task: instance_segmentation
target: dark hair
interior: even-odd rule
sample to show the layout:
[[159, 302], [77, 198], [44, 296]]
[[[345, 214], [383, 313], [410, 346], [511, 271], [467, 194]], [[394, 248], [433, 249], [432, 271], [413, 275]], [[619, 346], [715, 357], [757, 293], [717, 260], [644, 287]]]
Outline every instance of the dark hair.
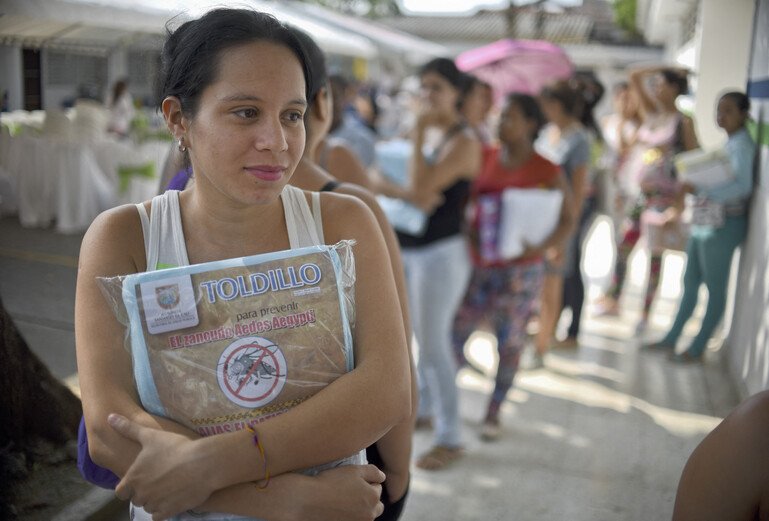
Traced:
[[666, 82], [674, 86], [677, 90], [679, 95], [688, 94], [688, 81], [686, 75], [674, 69], [667, 68], [660, 71], [660, 73]]
[[584, 106], [584, 101], [580, 93], [568, 80], [559, 80], [543, 88], [541, 92], [541, 97], [559, 102], [567, 114], [578, 119], [581, 119]]
[[305, 32], [298, 28], [288, 25], [289, 30], [295, 35], [305, 52], [308, 67], [311, 73], [311, 78], [308, 82], [308, 103], [312, 104], [319, 91], [328, 84], [328, 77], [325, 54], [313, 39]]
[[629, 89], [629, 83], [626, 81], [619, 81], [612, 86], [612, 91], [613, 95], [616, 95]]
[[161, 54], [161, 67], [158, 94], [159, 105], [166, 96], [176, 96], [180, 101], [182, 112], [190, 116], [195, 115], [200, 95], [216, 78], [220, 58], [223, 52], [232, 47], [257, 41], [266, 41], [285, 46], [294, 53], [302, 67], [306, 85], [306, 94], [309, 100], [309, 87], [312, 83], [312, 77], [305, 51], [293, 32], [271, 15], [247, 9], [213, 9], [197, 19], [186, 22], [173, 31], [167, 27], [168, 35]]
[[463, 73], [460, 89], [460, 94], [458, 102], [458, 108], [461, 109], [466, 99], [476, 87], [482, 87], [491, 89], [491, 85], [475, 76], [467, 73]]
[[535, 129], [531, 137], [532, 142], [537, 138], [540, 131], [546, 123], [546, 119], [537, 100], [531, 95], [519, 93], [512, 93], [507, 96], [505, 101], [507, 105], [515, 105], [520, 109], [525, 119], [535, 123]]
[[128, 82], [126, 79], [121, 79], [116, 81], [113, 88], [111, 103], [113, 107], [117, 103], [118, 99], [127, 90]]
[[734, 102], [738, 109], [742, 112], [748, 112], [750, 109], [750, 100], [748, 96], [744, 93], [737, 91], [730, 91], [725, 93], [720, 96], [719, 101], [725, 99], [729, 99]]
[[453, 60], [446, 58], [435, 58], [424, 64], [419, 70], [419, 77], [431, 72], [438, 74], [449, 82], [453, 86], [460, 91], [463, 84], [466, 80], [464, 74], [458, 69]]
[[344, 108], [345, 110], [344, 100], [347, 90], [351, 84], [351, 82], [341, 74], [333, 74], [329, 76], [328, 80], [332, 93], [333, 98], [332, 117], [331, 125], [329, 129], [329, 133], [332, 133], [342, 125], [344, 117]]
[[593, 112], [605, 93], [605, 88], [592, 71], [586, 71], [582, 72], [578, 72], [575, 76], [576, 87], [582, 98], [583, 107], [579, 118], [584, 127], [592, 131], [594, 135], [599, 142], [603, 141], [602, 131], [597, 123]]

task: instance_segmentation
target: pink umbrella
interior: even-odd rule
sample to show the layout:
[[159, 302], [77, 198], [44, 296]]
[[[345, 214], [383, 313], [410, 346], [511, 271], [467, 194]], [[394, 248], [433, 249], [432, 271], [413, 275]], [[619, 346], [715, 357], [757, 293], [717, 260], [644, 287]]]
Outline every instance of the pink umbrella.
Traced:
[[461, 53], [455, 60], [457, 67], [461, 70], [472, 74], [491, 85], [497, 102], [506, 95], [513, 92], [537, 95], [544, 86], [553, 81], [570, 77], [574, 70], [573, 64], [560, 46], [541, 40], [523, 40], [503, 39], [488, 45]]

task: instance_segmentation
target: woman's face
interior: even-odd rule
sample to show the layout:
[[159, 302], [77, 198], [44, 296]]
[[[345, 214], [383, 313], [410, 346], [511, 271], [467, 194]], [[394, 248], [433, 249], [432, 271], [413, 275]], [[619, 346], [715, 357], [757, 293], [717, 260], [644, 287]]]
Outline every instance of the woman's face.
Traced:
[[518, 104], [514, 103], [507, 103], [501, 113], [498, 128], [498, 135], [501, 142], [508, 144], [518, 143], [522, 141], [531, 141], [534, 123], [527, 119], [524, 115]]
[[740, 110], [734, 100], [728, 97], [722, 97], [718, 103], [716, 114], [716, 121], [718, 126], [723, 129], [730, 135], [744, 126], [747, 117], [747, 113]]
[[445, 113], [454, 111], [456, 106], [459, 94], [458, 90], [445, 78], [436, 72], [428, 71], [421, 76], [420, 81], [422, 102], [427, 110]]
[[556, 99], [546, 96], [542, 96], [540, 99], [540, 106], [545, 117], [550, 122], [560, 121], [566, 117], [566, 113], [561, 103]]
[[679, 94], [678, 88], [675, 84], [668, 82], [664, 76], [660, 74], [653, 77], [652, 81], [655, 97], [663, 103], [669, 103], [675, 101]]
[[304, 76], [299, 60], [287, 47], [270, 42], [254, 42], [230, 48], [220, 54], [217, 79], [201, 93], [197, 112], [192, 120], [187, 120], [185, 139], [196, 176], [207, 179], [213, 186], [226, 196], [245, 204], [261, 204], [275, 201], [301, 159], [305, 144], [305, 132], [303, 117], [307, 107]]
[[473, 125], [477, 125], [485, 121], [492, 104], [491, 93], [487, 87], [477, 82], [465, 97], [462, 103], [462, 113], [467, 122]]

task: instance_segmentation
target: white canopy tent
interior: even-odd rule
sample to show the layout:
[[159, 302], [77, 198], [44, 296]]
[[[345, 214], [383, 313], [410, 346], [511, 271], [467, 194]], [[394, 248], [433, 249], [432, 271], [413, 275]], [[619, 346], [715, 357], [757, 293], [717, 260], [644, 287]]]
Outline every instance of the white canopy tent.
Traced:
[[[123, 45], [146, 44], [155, 45], [164, 32], [167, 22], [178, 16], [180, 20], [198, 16], [208, 10], [225, 5], [222, 1], [210, 0], [163, 1], [133, 0], [3, 0], [0, 4], [0, 44], [36, 48], [85, 49], [106, 54], [113, 48]], [[235, 3], [227, 2], [229, 6], [251, 8], [270, 13], [282, 20], [298, 27], [311, 34], [326, 52], [367, 59], [375, 58], [378, 52], [376, 47], [365, 37], [349, 32], [294, 10], [283, 9], [280, 3], [260, 0], [248, 0]]]
[[167, 24], [172, 28], [211, 9], [223, 6], [244, 7], [271, 13], [281, 20], [298, 27], [310, 34], [327, 53], [343, 63], [350, 63], [354, 60], [369, 62], [378, 60], [380, 50], [367, 38], [325, 22], [309, 14], [285, 8], [281, 2], [262, 0], [240, 0], [236, 2], [221, 0], [0, 0], [0, 92], [7, 92], [10, 110], [30, 107], [25, 75], [29, 76], [27, 60], [29, 51], [40, 50], [40, 69], [30, 74], [40, 77], [40, 97], [43, 108], [55, 107], [65, 103], [81, 85], [105, 95], [107, 86], [119, 77], [130, 76], [134, 94], [148, 101], [152, 96], [152, 84]]

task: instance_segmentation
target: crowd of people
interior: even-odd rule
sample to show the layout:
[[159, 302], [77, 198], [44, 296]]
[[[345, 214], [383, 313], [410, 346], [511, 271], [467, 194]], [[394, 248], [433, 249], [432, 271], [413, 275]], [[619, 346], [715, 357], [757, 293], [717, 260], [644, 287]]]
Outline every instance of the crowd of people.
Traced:
[[[685, 248], [688, 256], [682, 301], [670, 332], [644, 349], [670, 352], [672, 362], [698, 362], [724, 312], [728, 268], [733, 252], [745, 236], [754, 146], [745, 128], [750, 103], [744, 93], [728, 92], [717, 102], [717, 124], [728, 134], [726, 152], [735, 173], [732, 181], [706, 189], [682, 177], [675, 166], [676, 154], [698, 148], [692, 119], [679, 110], [675, 100], [688, 91], [686, 71], [670, 68], [638, 68], [612, 89], [614, 113], [598, 122], [593, 113], [605, 89], [591, 73], [558, 80], [536, 93], [509, 93], [496, 108], [490, 85], [460, 70], [450, 58], [435, 58], [418, 69], [419, 95], [412, 106], [411, 127], [402, 136], [412, 146], [404, 184], [377, 172], [377, 96], [359, 94], [350, 80], [328, 72], [323, 54], [311, 37], [266, 15], [247, 10], [216, 9], [170, 33], [164, 48], [160, 106], [177, 145], [172, 188], [146, 203], [115, 208], [98, 217], [84, 238], [76, 304], [77, 353], [90, 458], [118, 475], [117, 495], [131, 501], [135, 519], [161, 519], [183, 512], [225, 512], [240, 519], [302, 518], [309, 511], [318, 519], [398, 519], [409, 493], [412, 430], [433, 429], [432, 448], [416, 457], [415, 466], [433, 472], [459, 463], [465, 450], [460, 427], [457, 371], [474, 363], [465, 356], [465, 343], [476, 329], [487, 326], [496, 335], [499, 354], [493, 389], [479, 423], [478, 436], [490, 442], [502, 432], [501, 410], [528, 344], [533, 346], [532, 368], [544, 367], [549, 348], [578, 349], [585, 290], [581, 252], [598, 209], [608, 209], [618, 229], [614, 281], [600, 301], [600, 314], [618, 315], [630, 252], [640, 243], [650, 252], [649, 282], [638, 331], [646, 328], [661, 270], [663, 250], [672, 246], [652, 238], [681, 225], [687, 194], [697, 201]], [[121, 325], [104, 303], [95, 279], [339, 241], [355, 239], [355, 368], [297, 407], [248, 429], [204, 438], [174, 421], [151, 414], [137, 398]], [[535, 223], [509, 221], [517, 198], [535, 194], [557, 201], [536, 216], [553, 224], [509, 247], [510, 237]], [[419, 230], [394, 228], [378, 203], [377, 195], [400, 199], [422, 212], [425, 221]], [[676, 353], [676, 343], [693, 310], [703, 282], [710, 296], [699, 334], [685, 351]], [[291, 472], [365, 450], [372, 465], [338, 467], [311, 477]], [[298, 241], [285, 228], [296, 219], [315, 232]], [[116, 85], [111, 106], [116, 113], [124, 110], [126, 85]], [[563, 309], [572, 310], [566, 337], [555, 339]]]

